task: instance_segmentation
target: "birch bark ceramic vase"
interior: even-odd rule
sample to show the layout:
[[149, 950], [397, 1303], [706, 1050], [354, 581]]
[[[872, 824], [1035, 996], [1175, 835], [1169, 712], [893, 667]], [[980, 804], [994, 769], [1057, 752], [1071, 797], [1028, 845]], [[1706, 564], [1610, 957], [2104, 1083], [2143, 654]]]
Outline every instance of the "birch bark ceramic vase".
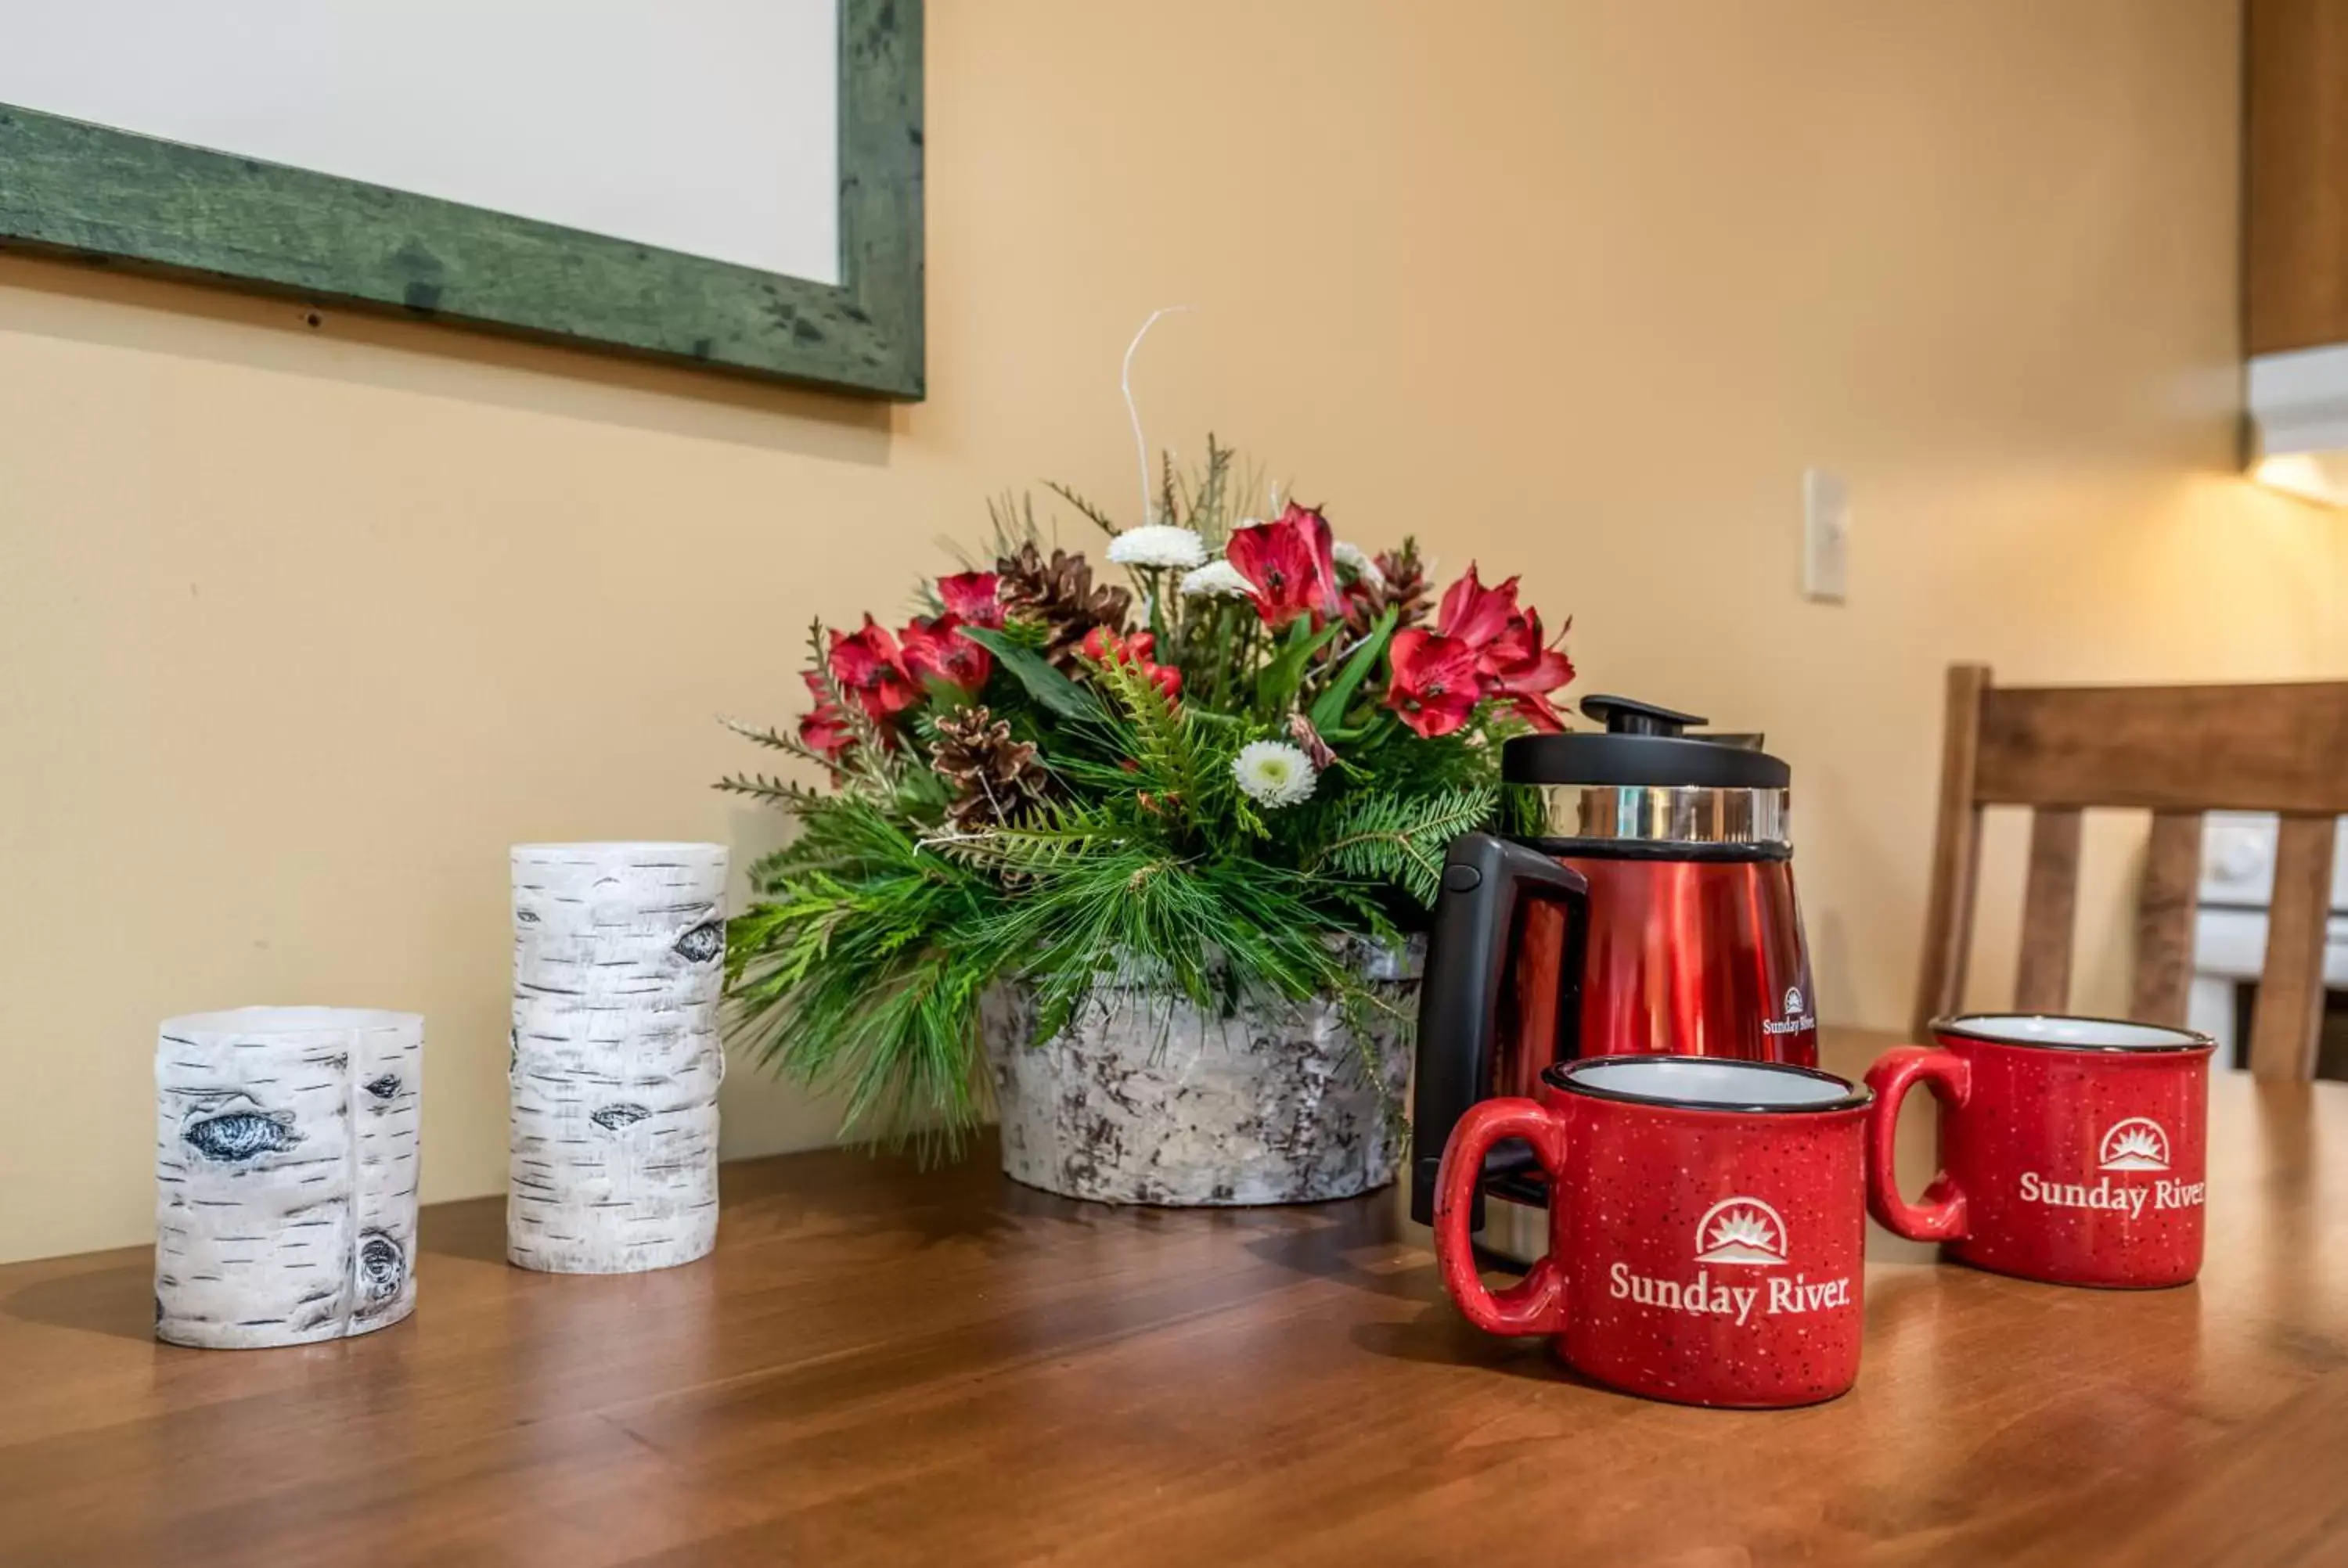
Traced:
[[156, 1337], [172, 1343], [215, 1349], [286, 1346], [366, 1333], [399, 1321], [414, 1310], [422, 1019], [414, 1014], [328, 1008], [253, 1008], [172, 1019], [161, 1024], [157, 1050], [157, 1176]]
[[1332, 998], [1290, 1003], [1275, 998], [1242, 999], [1229, 1012], [1202, 1012], [1178, 996], [1130, 976], [1101, 983], [1070, 1026], [1046, 1040], [1035, 1040], [1031, 999], [1018, 988], [999, 988], [982, 1001], [982, 1029], [999, 1116], [1003, 1170], [1014, 1181], [1069, 1196], [1117, 1204], [1200, 1206], [1302, 1203], [1354, 1196], [1393, 1181], [1404, 1149], [1399, 1111], [1408, 1080], [1421, 955], [1418, 946], [1400, 954], [1358, 943], [1355, 968], [1390, 1009], [1354, 1022]]
[[564, 1273], [621, 1273], [672, 1266], [703, 1256], [714, 1246], [717, 1217], [718, 1091], [725, 1068], [716, 1020], [724, 970], [726, 847], [704, 844], [582, 844], [515, 846], [511, 855], [515, 947], [511, 1043], [508, 1258], [521, 1267]]

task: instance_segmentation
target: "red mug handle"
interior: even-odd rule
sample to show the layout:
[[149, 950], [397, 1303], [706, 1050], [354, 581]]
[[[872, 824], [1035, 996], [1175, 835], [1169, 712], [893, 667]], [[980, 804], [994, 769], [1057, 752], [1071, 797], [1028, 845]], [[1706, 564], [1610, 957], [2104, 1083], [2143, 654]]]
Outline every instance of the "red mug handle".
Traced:
[[1559, 1120], [1536, 1101], [1525, 1098], [1498, 1098], [1476, 1102], [1457, 1122], [1441, 1157], [1433, 1227], [1437, 1255], [1446, 1287], [1464, 1315], [1475, 1327], [1499, 1335], [1545, 1335], [1563, 1332], [1566, 1321], [1565, 1279], [1556, 1258], [1544, 1253], [1519, 1283], [1495, 1294], [1481, 1281], [1470, 1235], [1470, 1221], [1487, 1153], [1495, 1143], [1510, 1137], [1525, 1139], [1551, 1181], [1551, 1203], [1562, 1200], [1558, 1188], [1567, 1136]]
[[1906, 1239], [1931, 1242], [1962, 1240], [1969, 1234], [1967, 1200], [1944, 1169], [1937, 1172], [1926, 1188], [1921, 1204], [1910, 1204], [1900, 1195], [1897, 1183], [1895, 1153], [1897, 1126], [1901, 1105], [1909, 1090], [1921, 1081], [1952, 1110], [1963, 1107], [1970, 1096], [1970, 1067], [1962, 1059], [1944, 1050], [1904, 1046], [1888, 1052], [1867, 1072], [1866, 1082], [1877, 1098], [1869, 1128], [1867, 1181], [1869, 1212], [1888, 1230]]

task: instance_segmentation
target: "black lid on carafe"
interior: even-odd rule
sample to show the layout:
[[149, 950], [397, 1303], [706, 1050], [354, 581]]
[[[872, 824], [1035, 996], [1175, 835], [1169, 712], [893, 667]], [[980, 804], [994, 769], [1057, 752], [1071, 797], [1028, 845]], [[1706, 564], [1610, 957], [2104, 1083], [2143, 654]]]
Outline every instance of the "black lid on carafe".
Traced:
[[1604, 732], [1518, 736], [1503, 744], [1502, 779], [1509, 784], [1780, 790], [1789, 788], [1790, 770], [1785, 761], [1729, 739], [1684, 734], [1687, 727], [1706, 724], [1706, 719], [1622, 697], [1593, 694], [1580, 704], [1583, 715], [1607, 725]]

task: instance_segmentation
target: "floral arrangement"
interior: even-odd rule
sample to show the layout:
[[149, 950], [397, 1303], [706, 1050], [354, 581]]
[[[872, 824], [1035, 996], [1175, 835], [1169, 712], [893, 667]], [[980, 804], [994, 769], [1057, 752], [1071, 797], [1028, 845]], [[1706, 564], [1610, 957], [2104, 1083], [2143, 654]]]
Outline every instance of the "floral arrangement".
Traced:
[[856, 630], [811, 629], [810, 709], [791, 733], [734, 723], [751, 741], [828, 769], [829, 790], [755, 774], [727, 777], [717, 787], [772, 802], [798, 820], [794, 841], [751, 869], [757, 902], [729, 924], [728, 981], [737, 1036], [768, 1066], [846, 1093], [848, 1122], [953, 1135], [975, 1122], [980, 996], [1003, 983], [1034, 988], [1039, 1040], [1066, 1026], [1098, 979], [1121, 969], [1204, 1009], [1229, 1008], [1241, 994], [1378, 1004], [1348, 959], [1349, 938], [1395, 943], [1425, 920], [1449, 839], [1488, 820], [1497, 800], [1498, 740], [1521, 729], [1561, 730], [1552, 699], [1574, 671], [1511, 579], [1488, 588], [1473, 565], [1435, 601], [1416, 541], [1375, 555], [1335, 538], [1323, 511], [1289, 501], [1265, 521], [1242, 516], [1242, 497], [1262, 493], [1210, 438], [1202, 467], [1178, 477], [1169, 459], [1140, 526], [1125, 527], [1070, 490], [1052, 490], [1105, 534], [1104, 557], [1127, 580], [1102, 583], [1086, 554], [1046, 545], [1030, 501], [994, 505], [992, 569], [963, 569], [924, 587], [921, 612], [893, 632], [867, 614]]

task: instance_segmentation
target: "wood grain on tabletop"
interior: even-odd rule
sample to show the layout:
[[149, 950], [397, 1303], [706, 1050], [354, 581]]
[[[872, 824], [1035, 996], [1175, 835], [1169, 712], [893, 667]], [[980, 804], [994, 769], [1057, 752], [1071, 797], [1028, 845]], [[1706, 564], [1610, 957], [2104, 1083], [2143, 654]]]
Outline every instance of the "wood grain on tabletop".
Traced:
[[[1806, 1411], [1732, 1414], [1647, 1403], [1579, 1381], [1536, 1343], [1487, 1338], [1442, 1298], [1425, 1232], [1402, 1220], [1394, 1194], [1308, 1208], [1191, 1213], [1093, 1208], [1011, 1186], [979, 1155], [944, 1171], [835, 1151], [727, 1166], [718, 1250], [685, 1268], [614, 1278], [544, 1276], [507, 1267], [496, 1199], [427, 1209], [416, 1317], [377, 1336], [283, 1351], [203, 1353], [152, 1343], [149, 1254], [140, 1248], [0, 1268], [0, 1562], [28, 1564], [326, 1562], [432, 1564], [1112, 1562], [1353, 1563], [1579, 1554], [1601, 1562], [2348, 1562], [2348, 1506], [2337, 1483], [2348, 1411], [2348, 1085], [2265, 1082], [2225, 1073], [2213, 1089], [2209, 1266], [2198, 1286], [2145, 1295], [2068, 1290], [1933, 1264], [1926, 1249], [1871, 1235], [1865, 1364], [1855, 1393]], [[1856, 1073], [1894, 1037], [1830, 1034], [1828, 1065]], [[1910, 1182], [1929, 1165], [1930, 1105], [1909, 1106]]]

